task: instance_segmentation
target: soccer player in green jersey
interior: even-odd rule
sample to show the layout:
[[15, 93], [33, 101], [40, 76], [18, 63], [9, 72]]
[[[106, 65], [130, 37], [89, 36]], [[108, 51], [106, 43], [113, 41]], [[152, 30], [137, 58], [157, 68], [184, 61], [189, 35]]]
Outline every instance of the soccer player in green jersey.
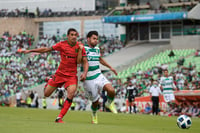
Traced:
[[100, 50], [96, 45], [98, 44], [98, 32], [96, 31], [90, 31], [87, 35], [87, 44], [84, 45], [85, 50], [88, 61], [89, 66], [87, 75], [86, 79], [83, 84], [86, 94], [92, 102], [92, 107], [91, 105], [92, 113], [92, 122], [93, 124], [97, 124], [98, 123], [97, 116], [97, 112], [99, 104], [99, 97], [100, 99], [99, 92], [101, 92], [103, 90], [107, 91], [107, 99], [108, 99], [105, 105], [108, 108], [114, 113], [116, 114], [117, 112], [113, 101], [115, 96], [115, 91], [111, 84], [101, 72], [100, 68], [100, 64], [101, 64], [107, 67], [116, 75], [117, 75], [117, 73], [115, 69], [113, 68], [101, 57]]
[[161, 77], [160, 82], [161, 89], [163, 90], [163, 94], [165, 102], [170, 103], [175, 102], [174, 90], [178, 90], [177, 89], [173, 81], [173, 77], [171, 76], [169, 76], [167, 68], [165, 71], [164, 69], [164, 77]]

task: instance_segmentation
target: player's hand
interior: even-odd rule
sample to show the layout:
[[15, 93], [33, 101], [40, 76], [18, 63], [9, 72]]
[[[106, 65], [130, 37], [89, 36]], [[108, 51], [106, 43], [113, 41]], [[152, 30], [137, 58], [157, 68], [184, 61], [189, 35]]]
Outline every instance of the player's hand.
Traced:
[[83, 45], [81, 42], [78, 42], [79, 48], [80, 49], [82, 50], [84, 46]]
[[86, 73], [82, 73], [80, 77], [80, 81], [85, 81], [87, 74]]
[[111, 71], [116, 75], [118, 75], [117, 71], [113, 68], [110, 68]]

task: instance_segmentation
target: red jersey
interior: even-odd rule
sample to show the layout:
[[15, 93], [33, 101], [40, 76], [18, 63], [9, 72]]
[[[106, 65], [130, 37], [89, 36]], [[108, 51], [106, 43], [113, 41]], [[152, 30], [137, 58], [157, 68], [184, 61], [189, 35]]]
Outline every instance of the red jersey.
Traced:
[[[68, 41], [62, 41], [58, 43], [51, 47], [55, 50], [60, 52], [61, 60], [60, 64], [56, 72], [56, 74], [62, 75], [73, 76], [77, 75], [77, 61], [78, 51], [79, 47], [78, 42], [74, 45], [73, 46], [68, 43]], [[84, 48], [83, 47], [82, 56], [86, 56], [86, 53]]]

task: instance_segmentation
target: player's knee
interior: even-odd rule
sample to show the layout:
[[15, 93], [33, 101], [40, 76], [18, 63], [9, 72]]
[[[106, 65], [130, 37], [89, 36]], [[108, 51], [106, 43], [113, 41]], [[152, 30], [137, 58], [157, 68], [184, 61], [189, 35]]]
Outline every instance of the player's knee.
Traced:
[[71, 99], [75, 96], [75, 94], [76, 90], [72, 90], [67, 92], [67, 97]]
[[108, 92], [112, 93], [110, 94], [115, 94], [115, 91], [113, 87], [112, 87], [108, 89]]
[[44, 91], [44, 95], [45, 97], [49, 97], [50, 95], [50, 94]]
[[48, 92], [46, 87], [44, 90], [44, 95], [45, 97], [49, 97], [51, 93], [49, 93], [49, 90]]

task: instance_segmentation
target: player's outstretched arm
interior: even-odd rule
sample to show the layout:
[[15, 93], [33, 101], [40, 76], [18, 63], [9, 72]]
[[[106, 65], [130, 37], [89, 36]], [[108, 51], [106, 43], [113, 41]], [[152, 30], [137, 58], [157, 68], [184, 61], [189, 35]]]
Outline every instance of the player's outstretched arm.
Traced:
[[118, 75], [117, 71], [113, 68], [101, 57], [100, 58], [100, 63], [105, 66], [109, 68], [110, 70], [114, 72], [115, 75]]
[[43, 47], [41, 48], [28, 50], [23, 50], [18, 53], [25, 53], [25, 54], [33, 52], [40, 53], [44, 53], [49, 52], [53, 50], [51, 47]]

